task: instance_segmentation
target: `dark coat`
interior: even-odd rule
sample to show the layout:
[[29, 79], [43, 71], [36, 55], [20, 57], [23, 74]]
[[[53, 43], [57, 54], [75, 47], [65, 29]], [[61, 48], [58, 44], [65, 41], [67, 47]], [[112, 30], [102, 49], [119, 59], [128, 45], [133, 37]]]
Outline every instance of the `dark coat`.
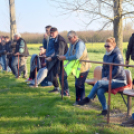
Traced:
[[[115, 48], [111, 54], [109, 55], [104, 55], [103, 60], [103, 62], [115, 63], [120, 64], [124, 64], [123, 58], [120, 51], [118, 47], [115, 47]], [[126, 80], [126, 77], [124, 68], [121, 66], [113, 66], [112, 73], [112, 79], [125, 80]], [[109, 65], [103, 65], [102, 74], [102, 78], [107, 77], [109, 80]]]
[[25, 44], [24, 50], [23, 54], [22, 52], [20, 56], [23, 57], [28, 57], [29, 55], [29, 53], [26, 42], [23, 38], [20, 38], [17, 42], [16, 49], [16, 53], [20, 51], [19, 50], [21, 47], [21, 40], [23, 40]]
[[131, 59], [134, 60], [134, 32], [130, 38], [129, 42], [126, 53], [126, 59], [128, 62], [131, 55]]
[[56, 57], [59, 55], [65, 55], [68, 50], [68, 46], [67, 43], [64, 38], [60, 35], [59, 34], [55, 42], [54, 46], [55, 50], [55, 54], [52, 58], [52, 61], [48, 63], [47, 62], [48, 74], [48, 80], [52, 80], [54, 76], [55, 78], [56, 76], [56, 75], [61, 73], [62, 69], [62, 61], [58, 61], [60, 60]]

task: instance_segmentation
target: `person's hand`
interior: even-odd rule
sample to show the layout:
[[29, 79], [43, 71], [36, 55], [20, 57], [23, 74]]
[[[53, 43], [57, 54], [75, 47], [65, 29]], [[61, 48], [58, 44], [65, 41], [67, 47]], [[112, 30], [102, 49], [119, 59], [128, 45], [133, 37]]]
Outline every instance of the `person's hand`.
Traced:
[[125, 64], [128, 65], [129, 65], [129, 61], [126, 60]]
[[58, 56], [58, 59], [61, 60], [66, 60], [66, 57], [64, 56]]
[[103, 77], [105, 78], [101, 78], [103, 79], [101, 80], [108, 81], [107, 77]]
[[45, 59], [48, 61], [52, 61], [52, 59], [53, 58], [49, 57]]
[[17, 56], [21, 53], [18, 52], [14, 54], [16, 55], [14, 56]]

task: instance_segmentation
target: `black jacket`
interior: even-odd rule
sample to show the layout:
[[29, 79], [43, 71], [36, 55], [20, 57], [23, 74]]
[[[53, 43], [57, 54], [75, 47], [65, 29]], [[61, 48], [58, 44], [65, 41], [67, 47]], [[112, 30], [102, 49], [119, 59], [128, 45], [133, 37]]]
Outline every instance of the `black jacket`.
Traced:
[[1, 42], [0, 45], [0, 55], [6, 55], [8, 51], [9, 53], [10, 51], [10, 46], [11, 42], [10, 41], [4, 45], [3, 46]]
[[25, 44], [24, 50], [23, 54], [22, 52], [20, 56], [23, 57], [28, 57], [29, 55], [29, 54], [26, 42], [24, 39], [20, 38], [17, 42], [16, 49], [16, 53], [20, 51], [19, 50], [21, 47], [21, 43], [20, 45], [21, 41], [22, 40], [23, 40]]
[[[104, 55], [103, 60], [103, 62], [114, 63], [120, 64], [124, 64], [123, 58], [121, 53], [118, 47], [115, 47], [115, 48], [111, 54], [109, 55]], [[126, 80], [126, 77], [124, 68], [121, 66], [113, 66], [112, 73], [112, 79], [125, 80]], [[102, 78], [107, 77], [109, 80], [109, 65], [103, 65], [102, 74]]]
[[126, 60], [128, 61], [131, 55], [131, 59], [134, 60], [134, 32], [130, 38], [129, 42], [126, 53]]
[[52, 61], [47, 64], [48, 72], [48, 80], [50, 80], [50, 76], [52, 78], [53, 76], [57, 76], [56, 75], [61, 73], [62, 69], [62, 61], [58, 61], [60, 60], [56, 57], [59, 55], [65, 55], [68, 50], [68, 46], [66, 40], [60, 35], [59, 34], [56, 40], [55, 38], [55, 42], [54, 46], [55, 50], [55, 54], [52, 58]]

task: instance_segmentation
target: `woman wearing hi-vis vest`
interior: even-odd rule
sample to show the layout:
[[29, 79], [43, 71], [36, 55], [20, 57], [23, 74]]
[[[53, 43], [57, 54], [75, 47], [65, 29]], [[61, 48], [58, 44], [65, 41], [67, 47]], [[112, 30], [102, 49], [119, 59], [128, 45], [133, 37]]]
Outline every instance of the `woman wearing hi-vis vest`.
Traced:
[[89, 59], [86, 47], [84, 42], [78, 38], [78, 37], [75, 31], [72, 31], [68, 32], [67, 36], [70, 43], [70, 47], [67, 52], [64, 56], [58, 56], [59, 60], [65, 60], [64, 63], [64, 67], [67, 74], [67, 76], [72, 72], [75, 76], [75, 80], [76, 96], [76, 102], [73, 104], [76, 105], [78, 104], [78, 101], [82, 100], [85, 96], [85, 86], [84, 84], [87, 76], [89, 72], [90, 66], [91, 68], [90, 63], [84, 62], [80, 62], [80, 60], [89, 60]]

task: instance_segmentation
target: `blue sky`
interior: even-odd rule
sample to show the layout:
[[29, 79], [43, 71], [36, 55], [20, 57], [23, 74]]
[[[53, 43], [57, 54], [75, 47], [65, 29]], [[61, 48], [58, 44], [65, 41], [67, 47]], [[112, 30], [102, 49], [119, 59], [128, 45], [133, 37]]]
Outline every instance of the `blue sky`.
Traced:
[[[63, 31], [76, 30], [76, 31], [83, 30], [98, 30], [102, 27], [101, 22], [94, 22], [87, 28], [85, 28], [85, 26], [79, 18], [77, 18], [75, 14], [70, 14], [66, 16], [61, 16], [57, 9], [56, 10], [57, 4], [55, 3], [50, 2], [50, 0], [15, 0], [16, 13], [17, 25], [18, 32], [22, 33], [23, 32], [31, 32], [35, 33], [36, 32], [40, 33], [44, 33], [44, 27], [49, 24], [58, 28], [59, 31]], [[9, 0], [0, 0], [0, 31], [4, 31], [9, 32], [10, 30], [9, 10]]]
[[[97, 30], [99, 27], [96, 22], [91, 25], [86, 29], [85, 28], [84, 24], [76, 17], [75, 18], [75, 14], [70, 15], [66, 16], [60, 16], [60, 13], [57, 11], [56, 6], [58, 5], [53, 5], [56, 3], [50, 3], [49, 0], [15, 0], [16, 14], [17, 24], [18, 32], [36, 32], [43, 33], [44, 31], [44, 27], [49, 24], [56, 27], [61, 31], [68, 30], [66, 31], [73, 30], [85, 30], [91, 29], [93, 30]], [[10, 31], [9, 14], [9, 6], [8, 1], [10, 0], [0, 0], [0, 31], [4, 31], [8, 32]]]

